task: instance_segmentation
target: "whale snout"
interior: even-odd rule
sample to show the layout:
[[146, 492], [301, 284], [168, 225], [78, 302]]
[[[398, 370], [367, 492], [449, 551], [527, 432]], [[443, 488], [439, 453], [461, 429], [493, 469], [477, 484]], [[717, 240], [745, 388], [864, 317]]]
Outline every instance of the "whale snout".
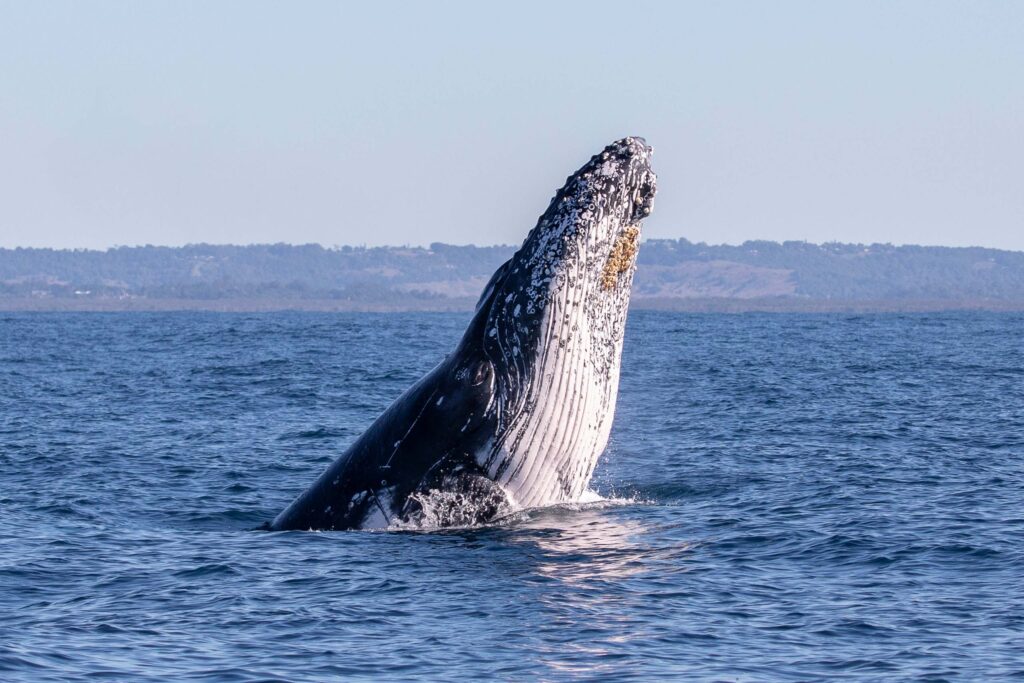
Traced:
[[653, 149], [642, 136], [630, 136], [619, 140], [609, 145], [609, 149], [614, 148], [618, 148], [624, 153], [649, 157]]
[[656, 177], [651, 169], [650, 164], [653, 148], [641, 137], [626, 138], [631, 156], [631, 169], [633, 178], [634, 192], [633, 200], [634, 204], [632, 215], [634, 221], [639, 221], [649, 216], [653, 208], [653, 203], [656, 192]]
[[617, 141], [608, 146], [595, 160], [604, 163], [612, 160], [620, 170], [624, 193], [624, 199], [631, 203], [625, 213], [627, 221], [638, 222], [650, 215], [656, 191], [656, 177], [650, 166], [653, 149], [641, 136], [631, 136]]
[[638, 221], [642, 220], [651, 214], [653, 207], [653, 203], [656, 192], [656, 179], [653, 173], [648, 170], [643, 180], [639, 183], [634, 197], [633, 220]]
[[641, 165], [649, 168], [653, 149], [643, 137], [634, 136], [624, 138], [608, 145], [599, 156], [603, 161], [613, 158], [618, 161], [623, 161], [633, 165]]

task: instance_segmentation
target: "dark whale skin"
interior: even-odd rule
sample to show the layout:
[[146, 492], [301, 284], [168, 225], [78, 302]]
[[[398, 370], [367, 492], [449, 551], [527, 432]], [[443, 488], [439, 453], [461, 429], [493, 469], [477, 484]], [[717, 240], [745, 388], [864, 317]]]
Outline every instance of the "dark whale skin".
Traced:
[[[386, 525], [415, 516], [418, 511], [416, 502], [409, 494], [445, 488], [475, 489], [482, 499], [497, 493], [476, 464], [474, 455], [484, 444], [492, 431], [486, 428], [493, 419], [486, 414], [493, 374], [490, 363], [473, 355], [456, 352], [406, 391], [301, 495], [268, 525], [271, 530], [305, 529], [342, 530], [361, 528], [367, 519], [380, 515]], [[491, 516], [498, 511], [482, 506], [478, 516]]]

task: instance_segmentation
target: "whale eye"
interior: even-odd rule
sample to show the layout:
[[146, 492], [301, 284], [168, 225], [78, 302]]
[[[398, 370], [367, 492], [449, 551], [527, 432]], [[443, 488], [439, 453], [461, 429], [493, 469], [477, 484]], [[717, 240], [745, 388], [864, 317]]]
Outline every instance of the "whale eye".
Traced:
[[472, 376], [472, 382], [473, 386], [478, 386], [490, 380], [493, 373], [491, 365], [488, 361], [481, 361], [477, 363]]

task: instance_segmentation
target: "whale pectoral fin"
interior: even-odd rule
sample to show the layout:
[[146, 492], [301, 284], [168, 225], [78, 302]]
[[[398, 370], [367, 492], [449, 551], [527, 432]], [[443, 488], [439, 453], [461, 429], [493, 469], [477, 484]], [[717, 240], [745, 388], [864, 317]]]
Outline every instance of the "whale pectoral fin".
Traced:
[[414, 492], [408, 498], [402, 515], [407, 521], [423, 528], [459, 526], [474, 526], [486, 523], [511, 511], [511, 502], [501, 486], [479, 473], [463, 471], [446, 475], [434, 485]]

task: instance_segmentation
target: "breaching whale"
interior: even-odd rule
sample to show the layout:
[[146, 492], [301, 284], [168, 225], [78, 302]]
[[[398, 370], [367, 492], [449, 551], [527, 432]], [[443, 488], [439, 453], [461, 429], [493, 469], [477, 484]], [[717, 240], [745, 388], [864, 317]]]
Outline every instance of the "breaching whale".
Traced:
[[306, 529], [329, 530], [404, 527], [438, 527], [481, 523], [512, 510], [580, 500], [608, 440], [616, 401], [623, 336], [642, 220], [651, 213], [656, 178], [650, 167], [651, 149], [641, 137], [629, 137], [611, 144], [568, 178], [517, 252], [495, 272], [478, 301], [472, 321], [454, 352], [405, 392], [299, 497], [268, 525], [271, 530]]

